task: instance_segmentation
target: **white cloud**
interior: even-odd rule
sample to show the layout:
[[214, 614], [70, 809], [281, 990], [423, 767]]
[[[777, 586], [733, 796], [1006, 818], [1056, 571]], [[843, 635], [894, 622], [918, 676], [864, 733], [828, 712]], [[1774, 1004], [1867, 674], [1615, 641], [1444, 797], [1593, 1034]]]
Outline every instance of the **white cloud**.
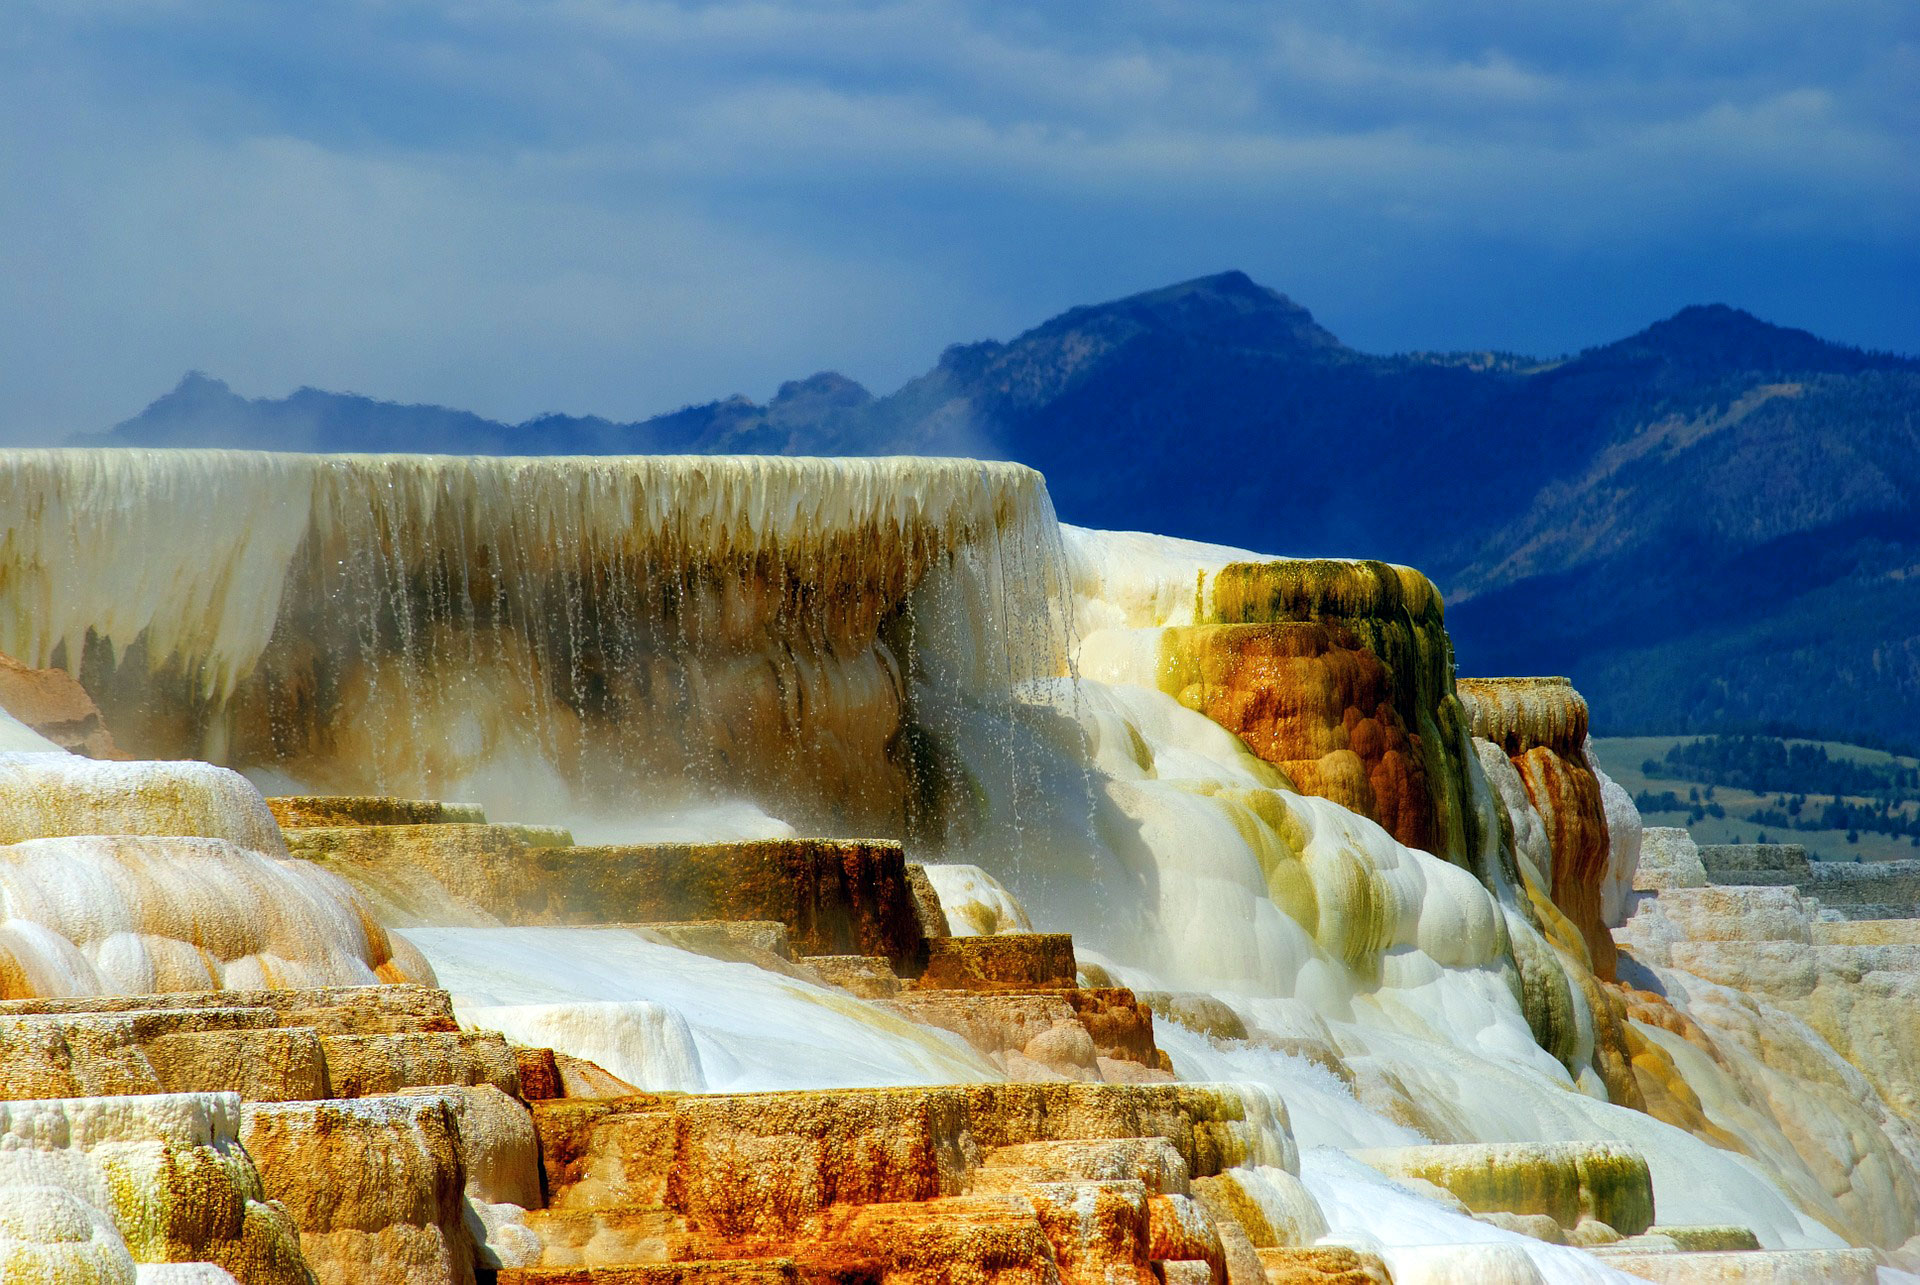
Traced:
[[[1920, 40], [1905, 0], [1595, 0], [1548, 6], [1504, 0], [1315, 0], [1281, 9], [1215, 0], [1122, 0], [1090, 10], [932, 0], [632, 4], [617, 0], [341, 0], [293, 7], [261, 0], [21, 0], [0, 47], [0, 435], [95, 426], [128, 413], [194, 364], [260, 393], [311, 382], [516, 416], [551, 407], [636, 415], [834, 365], [884, 386], [925, 365], [945, 342], [1010, 331], [1059, 307], [1222, 266], [1245, 266], [1316, 305], [1398, 340], [1550, 347], [1572, 324], [1514, 311], [1515, 276], [1614, 261], [1736, 296], [1763, 246], [1787, 299], [1838, 255], [1880, 280], [1912, 267], [1920, 226]], [[1588, 324], [1650, 319], [1667, 302], [1626, 272]], [[1502, 316], [1500, 334], [1433, 334], [1429, 316]], [[1920, 337], [1890, 314], [1861, 324], [1882, 343], [1920, 347]], [[1495, 252], [1509, 271], [1492, 280], [1481, 260]]]
[[[543, 184], [539, 164], [346, 153], [279, 136], [218, 145], [204, 140], [146, 139], [126, 148], [95, 133], [86, 147], [46, 163], [0, 210], [14, 234], [0, 248], [0, 315], [15, 319], [0, 353], [1, 434], [16, 441], [100, 426], [135, 411], [191, 367], [220, 373], [249, 394], [277, 394], [306, 383], [404, 399], [436, 400], [514, 419], [554, 408], [639, 416], [739, 389], [765, 397], [778, 375], [871, 356], [906, 371], [925, 354], [884, 344], [885, 326], [936, 286], [910, 266], [820, 252], [773, 230], [735, 224], [721, 214], [665, 199], [609, 207]], [[84, 195], [35, 220], [22, 210], [39, 191]]]

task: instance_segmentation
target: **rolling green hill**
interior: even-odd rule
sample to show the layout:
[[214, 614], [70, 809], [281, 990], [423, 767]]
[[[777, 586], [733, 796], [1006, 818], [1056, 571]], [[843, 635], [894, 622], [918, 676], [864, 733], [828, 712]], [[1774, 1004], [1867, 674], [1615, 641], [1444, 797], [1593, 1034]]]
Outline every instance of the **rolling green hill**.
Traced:
[[[1772, 738], [1758, 738], [1782, 749], [1818, 752], [1836, 766], [1857, 767], [1861, 772], [1830, 775], [1789, 761], [1783, 772], [1741, 785], [1727, 785], [1727, 774], [1700, 767], [1676, 768], [1667, 756], [1702, 744], [1700, 738], [1671, 736], [1595, 738], [1594, 751], [1603, 769], [1637, 799], [1647, 825], [1684, 826], [1700, 844], [1770, 841], [1803, 845], [1814, 859], [1834, 861], [1872, 861], [1920, 858], [1912, 838], [1863, 827], [1850, 828], [1818, 824], [1836, 802], [1866, 811], [1897, 798], [1888, 814], [1911, 825], [1920, 820], [1920, 760], [1846, 743]], [[1797, 813], [1783, 826], [1777, 819], [1797, 802]], [[1649, 760], [1658, 766], [1654, 774], [1643, 770]], [[1753, 820], [1756, 813], [1768, 814], [1762, 821]]]

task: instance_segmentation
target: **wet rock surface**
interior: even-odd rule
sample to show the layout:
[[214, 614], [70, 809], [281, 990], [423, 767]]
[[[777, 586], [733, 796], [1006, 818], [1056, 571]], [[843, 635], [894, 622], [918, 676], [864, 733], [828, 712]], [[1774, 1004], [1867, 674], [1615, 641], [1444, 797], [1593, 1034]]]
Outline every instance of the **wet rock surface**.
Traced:
[[[1663, 1271], [1851, 1271], [1862, 1259], [1813, 1247], [1882, 1245], [1890, 1261], [1912, 1264], [1911, 941], [1821, 925], [1915, 895], [1890, 865], [1818, 908], [1772, 852], [1651, 868], [1630, 803], [1584, 760], [1584, 701], [1550, 679], [1455, 683], [1440, 601], [1419, 572], [1378, 563], [1288, 560], [1059, 527], [1031, 473], [963, 462], [518, 462], [170, 456], [138, 464], [100, 453], [10, 460], [39, 494], [113, 498], [79, 551], [90, 578], [53, 594], [33, 548], [66, 554], [61, 529], [20, 514], [8, 625], [42, 663], [62, 648], [129, 746], [241, 764], [290, 793], [272, 805], [244, 777], [196, 763], [92, 763], [70, 754], [0, 757], [0, 1094], [22, 1124], [0, 1146], [0, 1253], [17, 1273], [55, 1261], [68, 1279], [1206, 1281], [1226, 1285], [1282, 1279], [1531, 1280], [1596, 1271], [1596, 1254], [1661, 1258]], [[190, 558], [153, 533], [196, 533]]]

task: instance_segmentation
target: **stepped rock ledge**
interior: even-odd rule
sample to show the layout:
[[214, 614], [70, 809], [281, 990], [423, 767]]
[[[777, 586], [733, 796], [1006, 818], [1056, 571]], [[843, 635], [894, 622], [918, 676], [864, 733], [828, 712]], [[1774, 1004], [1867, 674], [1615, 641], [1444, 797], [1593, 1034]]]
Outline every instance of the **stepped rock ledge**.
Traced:
[[1277, 1285], [1282, 1282], [1900, 1281], [1920, 1266], [1920, 880], [1902, 863], [1838, 873], [1783, 845], [1700, 850], [1684, 832], [1647, 827], [1590, 752], [1586, 701], [1562, 678], [1457, 678], [1440, 595], [1420, 572], [1379, 562], [1299, 559], [1059, 524], [1038, 473], [966, 460], [486, 459], [100, 450], [0, 454], [0, 1282], [281, 1285], [800, 1285]]

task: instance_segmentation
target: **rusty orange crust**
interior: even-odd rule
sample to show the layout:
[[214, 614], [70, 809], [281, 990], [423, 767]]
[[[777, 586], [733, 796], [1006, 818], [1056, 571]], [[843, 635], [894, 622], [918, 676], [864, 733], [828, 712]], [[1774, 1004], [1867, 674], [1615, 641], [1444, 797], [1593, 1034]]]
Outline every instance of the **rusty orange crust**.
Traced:
[[1601, 891], [1610, 852], [1607, 824], [1599, 784], [1584, 750], [1589, 718], [1585, 701], [1564, 677], [1460, 678], [1457, 688], [1474, 736], [1497, 744], [1516, 766], [1530, 800], [1546, 827], [1553, 856], [1552, 899], [1581, 935], [1592, 969], [1601, 979], [1612, 980], [1616, 974], [1616, 948], [1601, 912]]
[[1419, 738], [1395, 706], [1392, 673], [1345, 625], [1316, 622], [1281, 622], [1264, 624], [1208, 626], [1168, 631], [1170, 645], [1183, 653], [1176, 698], [1239, 736], [1258, 757], [1282, 769], [1301, 792], [1326, 797], [1378, 822], [1405, 846], [1434, 849], [1435, 805]]

